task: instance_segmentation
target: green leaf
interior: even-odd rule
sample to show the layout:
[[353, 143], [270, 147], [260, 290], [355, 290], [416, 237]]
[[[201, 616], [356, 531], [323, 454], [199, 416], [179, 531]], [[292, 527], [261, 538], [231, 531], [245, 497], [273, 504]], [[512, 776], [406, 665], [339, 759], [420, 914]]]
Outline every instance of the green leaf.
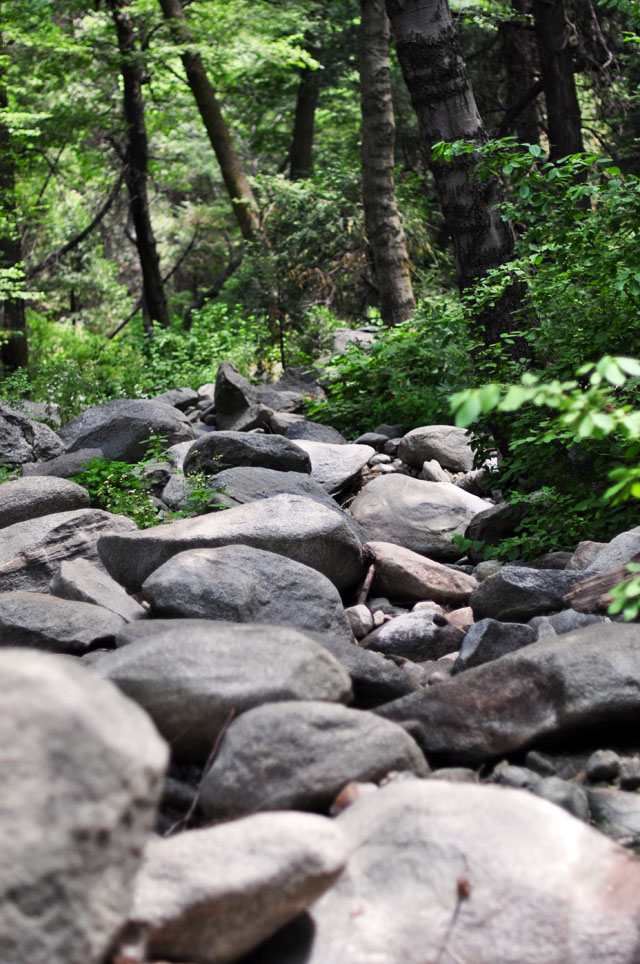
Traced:
[[474, 422], [480, 414], [482, 410], [482, 406], [480, 398], [480, 392], [477, 390], [470, 390], [466, 400], [456, 412], [456, 425], [460, 427], [466, 427]]
[[640, 362], [636, 359], [624, 357], [617, 357], [616, 361], [620, 369], [629, 376], [634, 377], [640, 377]]

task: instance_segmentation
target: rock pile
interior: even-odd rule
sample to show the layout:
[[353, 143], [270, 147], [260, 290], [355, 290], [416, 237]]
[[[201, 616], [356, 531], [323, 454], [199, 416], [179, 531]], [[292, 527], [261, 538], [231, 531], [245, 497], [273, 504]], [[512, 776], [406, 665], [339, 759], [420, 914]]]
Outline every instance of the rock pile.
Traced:
[[[631, 964], [640, 958], [640, 864], [630, 851], [640, 847], [640, 628], [570, 607], [585, 580], [622, 564], [640, 550], [640, 527], [603, 545], [582, 542], [573, 555], [554, 553], [527, 567], [462, 561], [452, 535], [505, 532], [506, 513], [490, 499], [488, 472], [474, 469], [468, 437], [450, 426], [381, 426], [352, 443], [301, 415], [303, 398], [322, 389], [291, 372], [275, 385], [255, 388], [224, 362], [213, 385], [168, 391], [152, 401], [119, 400], [88, 410], [55, 432], [8, 408], [0, 410], [0, 444], [4, 463], [22, 467], [23, 476], [0, 486], [0, 758], [4, 780], [0, 817], [0, 960], [9, 964], [232, 964], [335, 964], [385, 964], [457, 961], [538, 964]], [[68, 479], [88, 457], [137, 460], [153, 434], [169, 438], [169, 460], [152, 467], [159, 513], [184, 504], [184, 472], [216, 477], [223, 509], [139, 531], [130, 519], [89, 507], [89, 493]]]

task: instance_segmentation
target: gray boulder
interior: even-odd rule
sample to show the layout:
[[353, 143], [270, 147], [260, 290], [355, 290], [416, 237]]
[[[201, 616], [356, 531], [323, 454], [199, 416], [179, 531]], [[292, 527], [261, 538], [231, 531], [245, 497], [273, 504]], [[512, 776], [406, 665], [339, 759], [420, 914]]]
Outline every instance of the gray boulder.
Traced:
[[97, 964], [105, 959], [110, 946], [128, 917], [133, 881], [153, 821], [168, 751], [147, 716], [113, 687], [73, 660], [29, 651], [8, 649], [0, 651], [0, 765], [3, 772], [0, 862], [0, 958], [7, 964]]
[[632, 557], [640, 552], [640, 526], [620, 534], [603, 547], [595, 556], [589, 567], [589, 575], [615, 568], [629, 561]]
[[531, 619], [528, 624], [535, 630], [538, 639], [559, 635], [596, 623], [604, 622], [604, 617], [598, 615], [581, 613], [571, 609], [562, 611], [546, 616], [538, 616]]
[[346, 444], [346, 440], [343, 435], [331, 426], [325, 425], [307, 420], [303, 418], [294, 421], [287, 427], [284, 433], [287, 438], [294, 440], [300, 439], [330, 444]]
[[192, 389], [187, 387], [171, 389], [154, 397], [152, 401], [164, 403], [184, 411], [197, 405], [199, 398], [198, 393]]
[[273, 412], [290, 413], [302, 411], [305, 397], [305, 392], [290, 386], [286, 388], [286, 382], [285, 385], [275, 384], [266, 384], [257, 386], [255, 390], [258, 401], [267, 407]]
[[112, 645], [116, 634], [122, 627], [124, 619], [101, 607], [82, 602], [64, 600], [52, 595], [35, 592], [16, 591], [0, 593], [0, 637], [2, 646], [29, 647], [67, 655], [81, 655], [91, 649]]
[[83, 449], [70, 453], [66, 453], [43, 462], [24, 464], [23, 469], [23, 477], [30, 476], [48, 476], [68, 479], [82, 471], [90, 461], [97, 459], [104, 459], [103, 449], [93, 448]]
[[362, 326], [356, 329], [346, 328], [336, 328], [333, 333], [331, 354], [343, 354], [349, 345], [356, 345], [365, 350], [371, 347], [374, 343], [379, 330], [372, 326]]
[[502, 622], [492, 619], [482, 619], [472, 625], [465, 635], [453, 670], [454, 674], [496, 659], [530, 644], [536, 641], [537, 635], [536, 629], [528, 625], [509, 622]]
[[220, 471], [238, 466], [258, 466], [283, 471], [310, 473], [311, 465], [309, 456], [295, 443], [279, 435], [250, 434], [243, 432], [221, 431], [205, 435], [193, 443], [184, 461], [184, 473], [203, 471], [209, 475], [214, 475]]
[[433, 425], [420, 427], [410, 431], [401, 439], [398, 450], [398, 457], [403, 461], [417, 468], [422, 468], [424, 462], [434, 459], [443, 467], [455, 472], [467, 472], [473, 468], [473, 451], [470, 445], [470, 436], [466, 429], [448, 425]]
[[608, 544], [586, 540], [579, 543], [571, 557], [566, 567], [568, 570], [585, 570], [590, 569], [599, 552]]
[[306, 701], [273, 703], [251, 710], [232, 722], [223, 739], [218, 754], [202, 785], [201, 805], [206, 818], [220, 820], [264, 810], [300, 809], [305, 810], [326, 810], [339, 791], [350, 781], [380, 780], [391, 770], [410, 771], [422, 776], [428, 772], [424, 758], [413, 740], [402, 728], [379, 719], [370, 712], [350, 709], [334, 704]]
[[217, 415], [232, 416], [249, 407], [256, 400], [256, 393], [248, 380], [238, 372], [237, 368], [230, 362], [224, 361], [219, 366], [216, 378], [214, 393], [215, 408]]
[[56, 596], [64, 599], [82, 602], [102, 607], [114, 613], [127, 622], [147, 617], [145, 609], [122, 589], [109, 575], [83, 557], [68, 561], [63, 561], [51, 584], [51, 592]]
[[308, 473], [282, 471], [254, 466], [240, 466], [224, 470], [216, 474], [215, 485], [223, 490], [220, 496], [221, 501], [231, 507], [252, 502], [280, 494], [288, 494], [306, 497], [339, 511], [337, 504], [321, 486]]
[[166, 839], [151, 840], [145, 851], [143, 867], [136, 881], [130, 922], [144, 934], [148, 960], [197, 961], [201, 964], [226, 964], [236, 960], [305, 910], [332, 885], [344, 867], [348, 856], [345, 838], [332, 822], [318, 815], [295, 813], [257, 814], [224, 826], [191, 831]]
[[108, 571], [129, 590], [136, 591], [153, 571], [179, 552], [197, 548], [208, 548], [239, 543], [270, 551], [305, 564], [329, 577], [339, 589], [352, 585], [360, 578], [362, 570], [362, 544], [341, 514], [311, 500], [297, 496], [277, 495], [247, 505], [142, 531], [109, 535], [99, 541], [100, 556]]
[[429, 610], [419, 610], [394, 618], [367, 636], [361, 644], [364, 648], [380, 652], [389, 656], [398, 656], [418, 662], [438, 659], [447, 654], [458, 650], [464, 636], [463, 632], [447, 620], [445, 616]]
[[18, 523], [0, 530], [0, 591], [21, 590], [47, 592], [52, 579], [57, 573], [62, 562], [80, 557], [100, 565], [96, 547], [99, 537], [106, 533], [125, 533], [136, 529], [135, 523], [128, 518], [95, 509], [81, 509], [73, 511], [61, 512]]
[[153, 614], [166, 617], [198, 618], [229, 621], [237, 623], [258, 623], [282, 625], [334, 635], [350, 643], [352, 634], [338, 591], [331, 581], [316, 570], [280, 555], [244, 545], [232, 545], [216, 548], [191, 550], [177, 554], [152, 573], [142, 586], [142, 595], [150, 604]]
[[129, 625], [117, 640], [120, 647], [92, 664], [93, 669], [116, 684], [123, 692], [146, 710], [170, 745], [176, 758], [203, 764], [232, 713], [239, 716], [254, 707], [273, 701], [308, 699], [348, 702], [352, 696], [349, 675], [325, 649], [296, 630], [262, 625], [243, 626], [199, 620], [150, 620]]
[[450, 568], [403, 547], [390, 543], [373, 541], [365, 544], [365, 552], [371, 556], [375, 569], [373, 589], [377, 594], [400, 600], [430, 600], [464, 606], [478, 584], [475, 578], [464, 573]]
[[375, 453], [372, 447], [364, 445], [357, 445], [348, 443], [336, 444], [297, 438], [294, 443], [307, 453], [311, 461], [311, 475], [328, 493], [337, 493], [345, 487], [350, 481], [354, 479]]
[[206, 414], [204, 421], [208, 424], [215, 424], [220, 431], [247, 432], [257, 428], [263, 429], [269, 426], [273, 410], [262, 403], [258, 402], [230, 415], [227, 415], [217, 412], [210, 423], [210, 413]]
[[69, 452], [90, 448], [100, 448], [107, 459], [131, 462], [137, 462], [144, 456], [150, 435], [165, 436], [167, 447], [194, 437], [192, 426], [184, 414], [172, 406], [157, 401], [116, 399], [107, 403], [90, 408], [77, 416], [61, 428], [58, 433]]
[[637, 626], [610, 623], [589, 626], [553, 640], [534, 643], [498, 659], [455, 676], [424, 691], [378, 708], [375, 713], [399, 722], [413, 721], [415, 735], [428, 756], [465, 765], [478, 763], [528, 747], [543, 737], [571, 735], [582, 730], [632, 724], [640, 713], [640, 630]]
[[[331, 889], [311, 907], [305, 927], [288, 928], [253, 955], [250, 964], [325, 964], [342, 961], [352, 964], [409, 964], [469, 962], [476, 964], [636, 964], [638, 947], [640, 863], [605, 837], [550, 803], [518, 790], [432, 780], [395, 781], [375, 793], [363, 794], [335, 820], [355, 848], [345, 871]], [[617, 882], [607, 891], [604, 880]]]
[[566, 605], [563, 598], [573, 587], [584, 578], [583, 573], [571, 571], [553, 570], [538, 570], [524, 567], [504, 566], [498, 572], [481, 582], [472, 595], [469, 603], [473, 610], [476, 619], [490, 618], [511, 622], [525, 622], [534, 617], [563, 609]]
[[588, 788], [587, 793], [591, 818], [597, 827], [609, 836], [623, 844], [637, 848], [640, 841], [640, 796], [636, 793], [630, 793], [614, 789], [596, 789]]
[[53, 430], [43, 423], [30, 420], [27, 416], [4, 405], [0, 405], [0, 463], [13, 466], [31, 462], [48, 460], [61, 455], [65, 452], [65, 446]]
[[30, 478], [20, 478], [0, 484], [0, 528], [2, 528], [38, 517], [59, 512], [85, 508], [89, 506], [89, 493], [83, 488], [70, 481], [48, 477], [32, 477]]
[[392, 474], [375, 478], [357, 495], [350, 508], [352, 515], [362, 525], [370, 540], [393, 543], [441, 561], [455, 561], [462, 553], [451, 541], [453, 535], [462, 535], [468, 523], [486, 504], [483, 500], [456, 487], [423, 481], [399, 474]]

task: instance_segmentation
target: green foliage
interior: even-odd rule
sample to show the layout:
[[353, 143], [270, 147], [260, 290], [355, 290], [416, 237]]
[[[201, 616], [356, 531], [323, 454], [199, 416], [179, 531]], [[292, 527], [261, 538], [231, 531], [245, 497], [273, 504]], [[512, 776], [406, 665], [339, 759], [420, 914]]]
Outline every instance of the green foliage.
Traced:
[[[348, 435], [356, 435], [373, 428], [381, 422], [405, 424], [407, 429], [417, 425], [441, 422], [446, 417], [448, 405], [447, 400], [453, 389], [470, 378], [471, 368], [465, 329], [461, 315], [452, 299], [443, 294], [440, 298], [421, 302], [413, 319], [391, 329], [380, 328], [373, 347], [367, 351], [357, 345], [349, 345], [344, 355], [335, 358], [326, 368], [326, 374], [331, 380], [328, 403], [311, 404], [307, 413], [310, 418], [334, 425]], [[441, 314], [444, 305], [449, 306], [449, 312]]]

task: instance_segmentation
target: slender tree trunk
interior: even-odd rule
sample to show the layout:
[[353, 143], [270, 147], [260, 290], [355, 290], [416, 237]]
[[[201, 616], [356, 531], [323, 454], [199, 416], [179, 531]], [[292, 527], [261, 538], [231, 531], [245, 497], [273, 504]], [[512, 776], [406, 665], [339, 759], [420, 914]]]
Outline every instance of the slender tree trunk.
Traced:
[[[290, 169], [289, 176], [291, 180], [298, 180], [310, 177], [313, 169], [313, 146], [316, 108], [318, 103], [321, 84], [321, 70], [304, 67], [301, 72], [298, 89], [292, 143], [290, 153]], [[318, 54], [318, 50], [310, 51], [315, 58]]]
[[[0, 121], [0, 222], [2, 226], [0, 230], [0, 269], [8, 269], [20, 265], [22, 258], [19, 236], [16, 230], [15, 203], [15, 169], [13, 155], [11, 149], [11, 135], [6, 125]], [[28, 361], [28, 351], [24, 300], [15, 298], [0, 299], [0, 364], [3, 375], [20, 367], [26, 368]], [[3, 78], [0, 74], [0, 109], [4, 110], [7, 106], [6, 90]], [[0, 37], [0, 52], [4, 52], [1, 42]]]
[[570, 45], [571, 27], [564, 0], [533, 0], [533, 8], [543, 84], [547, 109], [547, 120], [550, 145], [550, 160], [555, 160], [584, 150], [581, 126], [581, 117], [574, 79], [573, 57]]
[[[511, 226], [503, 221], [497, 209], [504, 195], [500, 179], [490, 176], [482, 181], [473, 176], [478, 163], [477, 153], [467, 153], [449, 160], [432, 160], [432, 146], [441, 141], [466, 140], [479, 147], [487, 141], [487, 135], [478, 111], [447, 0], [387, 0], [387, 8], [394, 31], [398, 55], [405, 80], [419, 121], [424, 149], [431, 168], [448, 230], [452, 239], [458, 284], [462, 292], [471, 288], [491, 270], [509, 261], [514, 254], [514, 234]], [[504, 335], [524, 327], [530, 311], [525, 285], [515, 282], [509, 285], [493, 306], [485, 308], [475, 319], [486, 345], [499, 343]], [[513, 357], [529, 356], [531, 352], [524, 340], [516, 338], [506, 349]]]
[[107, 0], [116, 29], [121, 60], [124, 94], [124, 111], [127, 127], [125, 157], [125, 180], [129, 196], [130, 211], [136, 234], [136, 242], [143, 280], [143, 303], [147, 317], [165, 327], [170, 325], [155, 238], [150, 217], [147, 190], [148, 148], [142, 92], [142, 77], [140, 67], [136, 60], [135, 31], [127, 0]]
[[410, 317], [415, 308], [405, 238], [395, 201], [394, 178], [394, 146], [395, 130], [388, 56], [390, 40], [390, 25], [385, 6], [385, 0], [361, 0], [360, 65], [362, 119], [362, 150], [363, 194], [367, 234], [372, 249], [383, 323], [393, 326]]
[[502, 28], [502, 57], [507, 75], [507, 90], [509, 107], [500, 128], [500, 137], [515, 131], [519, 143], [539, 144], [541, 130], [538, 100], [539, 92], [537, 53], [535, 35], [531, 25], [525, 19], [532, 11], [532, 0], [511, 0], [511, 6], [516, 16], [513, 20], [505, 22]]
[[[203, 121], [212, 147], [216, 155], [227, 190], [232, 201], [234, 211], [244, 239], [254, 241], [260, 229], [255, 199], [240, 159], [237, 153], [218, 102], [215, 90], [208, 77], [202, 59], [195, 49], [184, 49], [181, 56], [187, 79]], [[185, 47], [194, 46], [194, 40], [187, 24], [180, 0], [159, 0], [163, 14], [168, 23], [175, 43]]]

